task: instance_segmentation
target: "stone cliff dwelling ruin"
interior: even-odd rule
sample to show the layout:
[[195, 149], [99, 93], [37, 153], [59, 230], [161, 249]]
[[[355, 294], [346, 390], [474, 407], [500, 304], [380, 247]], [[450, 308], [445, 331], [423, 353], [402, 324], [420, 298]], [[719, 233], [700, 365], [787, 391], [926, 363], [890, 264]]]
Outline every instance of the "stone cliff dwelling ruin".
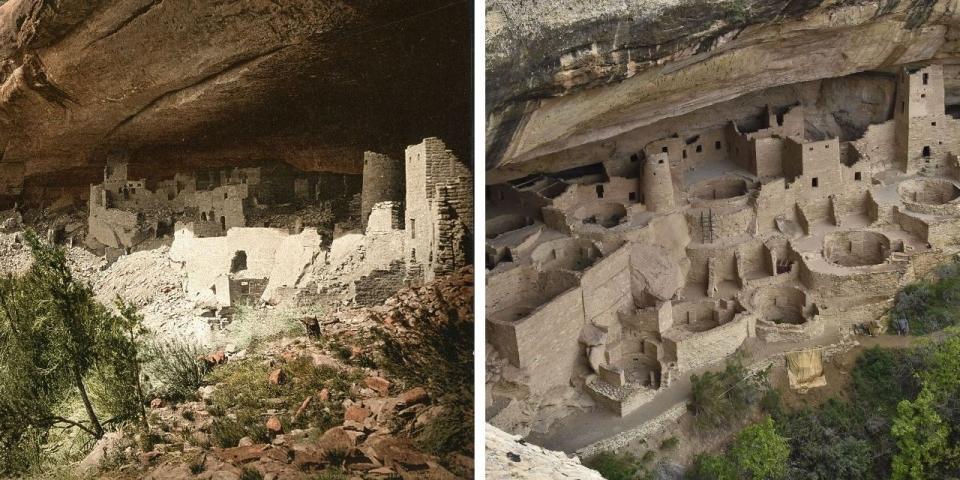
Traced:
[[854, 128], [819, 129], [823, 118], [841, 118], [850, 112], [823, 111], [824, 105], [799, 102], [768, 105], [759, 118], [742, 115], [723, 124], [684, 131], [681, 122], [668, 119], [667, 128], [678, 128], [660, 137], [626, 132], [605, 142], [603, 148], [574, 151], [554, 157], [572, 160], [574, 168], [519, 177], [486, 187], [487, 340], [489, 344], [488, 419], [499, 427], [524, 433], [571, 412], [556, 407], [584, 393], [597, 405], [621, 417], [637, 410], [670, 389], [675, 380], [708, 365], [718, 365], [745, 344], [814, 344], [882, 317], [898, 288], [956, 254], [960, 231], [960, 121], [945, 110], [944, 68], [936, 64], [902, 69], [868, 79], [836, 80], [838, 86], [877, 82], [868, 92], [889, 92], [881, 101], [859, 92], [846, 102], [854, 112], [859, 94], [882, 112], [885, 121]]
[[[112, 258], [137, 250], [170, 244], [170, 257], [186, 266], [188, 298], [226, 308], [242, 303], [246, 304], [314, 301], [318, 298], [337, 301], [350, 300], [362, 305], [378, 304], [403, 286], [415, 285], [449, 273], [469, 263], [473, 219], [471, 170], [436, 138], [430, 138], [407, 148], [404, 162], [371, 152], [365, 153], [363, 175], [326, 173], [304, 174], [284, 166], [240, 168], [175, 174], [173, 178], [160, 180], [149, 186], [147, 180], [129, 178], [127, 162], [110, 160], [104, 168], [104, 183], [90, 186], [87, 246]], [[291, 208], [293, 221], [277, 229], [269, 224], [277, 213]], [[323, 214], [309, 222], [297, 213], [319, 209]]]

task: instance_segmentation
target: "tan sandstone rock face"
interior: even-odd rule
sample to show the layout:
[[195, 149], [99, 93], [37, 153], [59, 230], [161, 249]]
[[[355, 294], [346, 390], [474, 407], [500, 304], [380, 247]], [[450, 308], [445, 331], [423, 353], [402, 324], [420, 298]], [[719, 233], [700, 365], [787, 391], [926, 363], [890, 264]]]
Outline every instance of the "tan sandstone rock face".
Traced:
[[[365, 149], [402, 156], [401, 148], [431, 134], [443, 138], [464, 156], [469, 150], [469, 135], [458, 126], [469, 116], [470, 94], [469, 5], [440, 8], [449, 2], [315, 2], [302, 0], [201, 2], [145, 0], [104, 1], [68, 0], [53, 3], [36, 0], [12, 0], [0, 6], [0, 139], [4, 146], [0, 171], [0, 196], [12, 197], [22, 191], [34, 198], [73, 188], [79, 193], [97, 178], [107, 152], [120, 150], [130, 154], [132, 167], [148, 178], [150, 174], [263, 160], [283, 160], [305, 171], [359, 173]], [[385, 113], [383, 104], [396, 106]]]
[[[871, 71], [892, 72], [896, 66], [955, 57], [957, 17], [946, 2], [898, 3], [884, 6], [857, 2], [782, 2], [766, 0], [738, 4], [659, 1], [635, 5], [612, 0], [600, 2], [494, 2], [490, 7], [488, 26], [488, 168], [498, 166], [490, 181], [518, 177], [533, 171], [559, 170], [585, 164], [582, 159], [598, 153], [609, 153], [614, 137], [707, 107], [718, 106], [772, 88]], [[949, 100], [957, 86], [955, 67], [945, 73]]]
[[489, 424], [486, 427], [486, 470], [487, 478], [496, 479], [526, 479], [571, 478], [586, 480], [599, 480], [603, 478], [598, 472], [582, 465], [577, 457], [569, 458], [563, 453], [552, 451], [527, 443], [521, 443], [519, 436], [511, 435]]

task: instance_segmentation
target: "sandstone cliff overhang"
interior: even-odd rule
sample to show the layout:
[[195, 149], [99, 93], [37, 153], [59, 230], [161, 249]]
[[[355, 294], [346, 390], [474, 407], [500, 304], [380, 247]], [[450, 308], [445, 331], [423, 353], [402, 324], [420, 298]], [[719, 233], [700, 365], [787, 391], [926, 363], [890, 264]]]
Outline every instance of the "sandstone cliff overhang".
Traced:
[[[487, 27], [487, 168], [499, 167], [491, 181], [576, 165], [563, 152], [586, 145], [598, 146], [618, 134], [767, 88], [876, 70], [893, 72], [897, 66], [932, 61], [951, 64], [957, 56], [956, 29], [959, 18], [948, 2], [931, 0], [885, 2], [777, 0], [660, 0], [636, 3], [608, 0], [596, 2], [488, 0]], [[955, 97], [957, 68], [946, 68], [948, 99]]]
[[176, 0], [124, 0], [113, 2], [90, 0], [11, 0], [0, 6], [0, 195], [14, 195], [26, 188], [84, 186], [97, 179], [103, 153], [122, 148], [137, 162], [166, 171], [260, 160], [283, 160], [303, 170], [359, 173], [365, 149], [401, 155], [399, 146], [413, 144], [429, 134], [444, 138], [461, 157], [469, 153], [471, 61], [470, 5], [430, 0], [410, 3], [395, 0], [349, 1], [262, 0], [195, 2]]

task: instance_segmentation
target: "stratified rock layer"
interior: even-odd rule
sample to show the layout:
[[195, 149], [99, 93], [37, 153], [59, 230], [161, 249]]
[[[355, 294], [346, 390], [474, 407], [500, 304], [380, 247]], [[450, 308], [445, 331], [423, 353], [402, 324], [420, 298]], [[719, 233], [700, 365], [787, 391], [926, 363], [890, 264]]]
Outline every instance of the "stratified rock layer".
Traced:
[[470, 116], [470, 6], [439, 1], [407, 2], [380, 0], [366, 2], [282, 0], [191, 2], [180, 0], [62, 1], [12, 0], [0, 6], [0, 174], [0, 196], [48, 197], [61, 191], [88, 185], [96, 179], [106, 151], [123, 150], [150, 173], [267, 160], [287, 161], [302, 170], [359, 173], [364, 150], [374, 150], [400, 157], [402, 148], [432, 134], [443, 138], [462, 156], [468, 153], [470, 129], [461, 127]]
[[[957, 56], [956, 29], [959, 18], [947, 2], [782, 2], [775, 0], [704, 2], [699, 0], [660, 1], [636, 3], [610, 0], [600, 2], [496, 1], [488, 1], [487, 44], [488, 168], [499, 167], [492, 180], [576, 166], [587, 155], [571, 151], [574, 147], [592, 148], [589, 153], [603, 152], [604, 142], [620, 134], [769, 88], [838, 77], [869, 71], [894, 72], [894, 67], [933, 60], [949, 64]], [[947, 66], [946, 73], [947, 98], [955, 97], [957, 68]]]

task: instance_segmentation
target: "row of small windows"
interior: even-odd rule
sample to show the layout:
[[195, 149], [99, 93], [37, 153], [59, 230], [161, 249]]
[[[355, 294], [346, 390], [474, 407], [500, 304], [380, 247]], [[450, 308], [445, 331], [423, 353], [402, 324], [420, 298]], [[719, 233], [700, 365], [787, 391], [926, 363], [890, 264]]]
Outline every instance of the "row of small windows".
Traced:
[[[639, 160], [639, 154], [633, 154], [630, 158], [630, 162], [635, 162]], [[722, 141], [716, 141], [714, 144], [716, 150], [722, 149]], [[703, 153], [703, 146], [698, 144], [695, 148], [697, 153]], [[661, 153], [669, 153], [669, 147], [664, 145], [661, 149]], [[682, 153], [682, 158], [687, 158], [687, 150], [683, 148]]]

